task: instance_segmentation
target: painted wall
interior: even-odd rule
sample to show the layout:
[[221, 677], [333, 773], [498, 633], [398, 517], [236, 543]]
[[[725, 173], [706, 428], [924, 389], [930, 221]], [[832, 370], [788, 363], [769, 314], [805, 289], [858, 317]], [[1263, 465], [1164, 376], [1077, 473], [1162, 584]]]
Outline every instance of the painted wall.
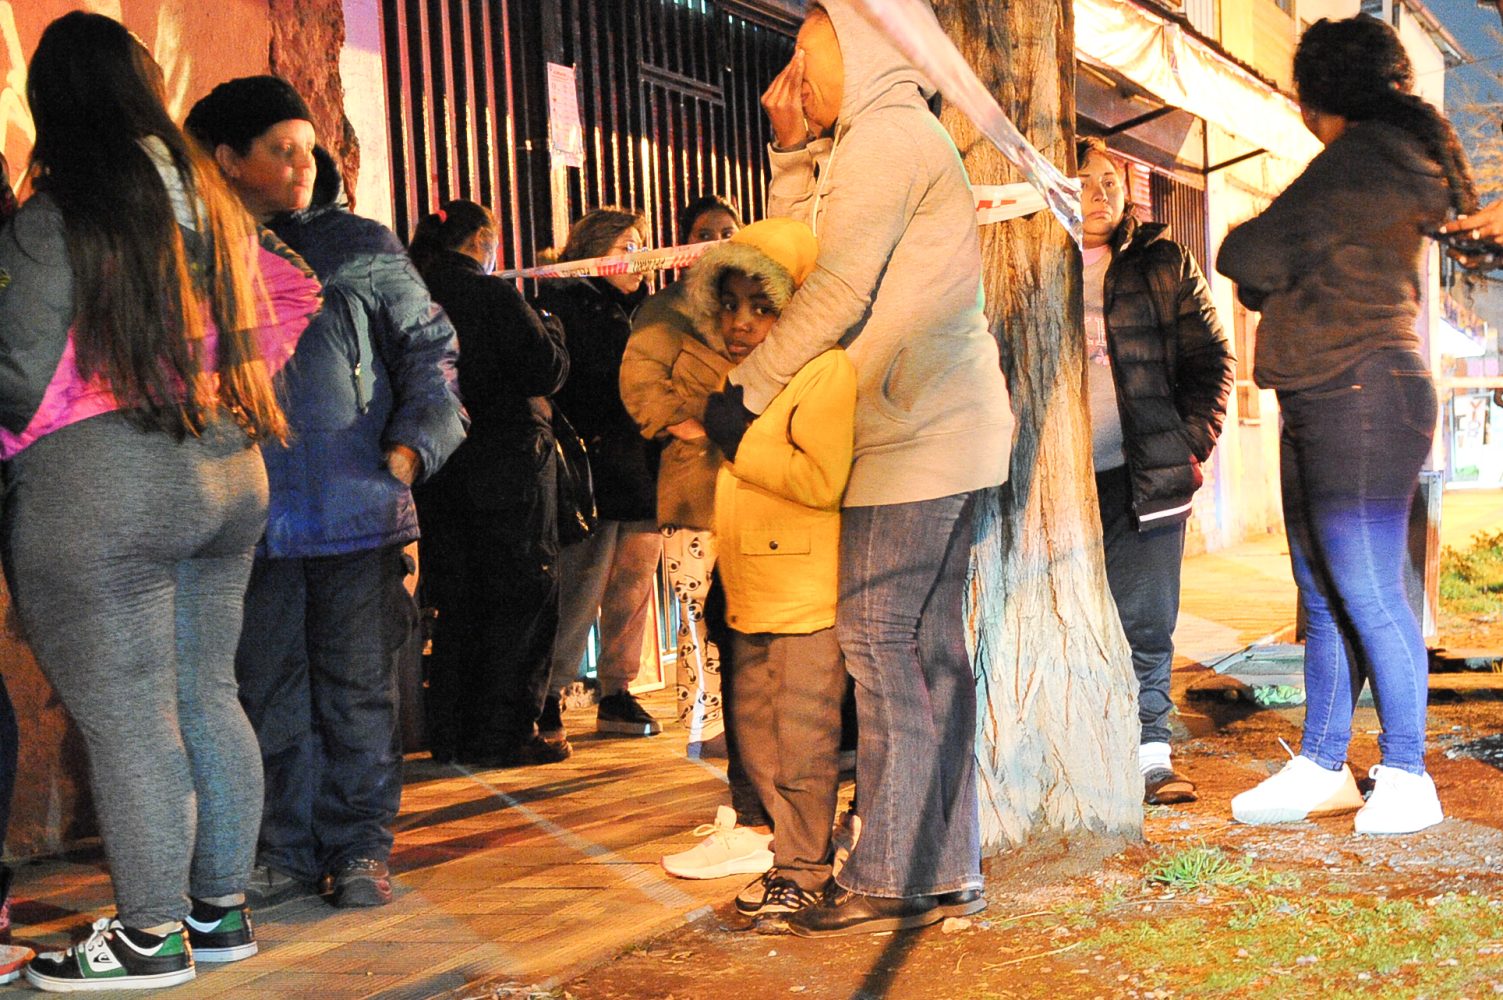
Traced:
[[172, 113], [180, 121], [192, 104], [220, 81], [233, 77], [266, 72], [270, 22], [266, 0], [216, 0], [212, 4], [191, 0], [93, 0], [83, 3], [60, 0], [0, 0], [0, 117], [0, 146], [11, 166], [12, 183], [20, 180], [35, 135], [25, 101], [26, 65], [44, 28], [55, 18], [73, 10], [88, 10], [117, 18], [139, 36], [163, 68]]

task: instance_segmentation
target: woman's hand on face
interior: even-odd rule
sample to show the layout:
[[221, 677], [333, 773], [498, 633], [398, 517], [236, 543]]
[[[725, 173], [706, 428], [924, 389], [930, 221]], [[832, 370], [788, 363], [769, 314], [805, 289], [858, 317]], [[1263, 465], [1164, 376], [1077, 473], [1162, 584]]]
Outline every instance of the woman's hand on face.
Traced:
[[702, 439], [707, 436], [703, 426], [697, 419], [690, 418], [681, 422], [667, 427], [667, 432], [677, 439], [685, 441], [692, 441]]
[[802, 49], [797, 49], [789, 63], [772, 82], [760, 100], [768, 116], [777, 149], [787, 151], [802, 148], [808, 141], [809, 131], [803, 108], [802, 92], [805, 55]]

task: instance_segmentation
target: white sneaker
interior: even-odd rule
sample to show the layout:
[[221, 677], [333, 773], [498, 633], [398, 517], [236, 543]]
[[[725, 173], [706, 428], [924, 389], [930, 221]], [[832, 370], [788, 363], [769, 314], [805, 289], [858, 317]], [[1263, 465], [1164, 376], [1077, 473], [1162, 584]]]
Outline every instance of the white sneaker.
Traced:
[[714, 823], [702, 825], [694, 830], [694, 835], [706, 838], [691, 849], [662, 857], [661, 865], [670, 875], [688, 879], [715, 879], [738, 875], [754, 875], [763, 873], [772, 867], [774, 858], [770, 846], [773, 834], [763, 834], [749, 828], [737, 826], [735, 810], [728, 806], [719, 806]]
[[1444, 818], [1433, 781], [1428, 773], [1418, 775], [1396, 768], [1379, 765], [1370, 768], [1369, 774], [1376, 783], [1366, 803], [1357, 813], [1354, 822], [1355, 832], [1361, 834], [1403, 834], [1412, 833], [1440, 823]]
[[1279, 771], [1253, 788], [1234, 797], [1231, 804], [1234, 820], [1246, 824], [1262, 824], [1296, 822], [1313, 815], [1360, 809], [1364, 803], [1349, 767], [1345, 763], [1339, 771], [1328, 770], [1302, 755], [1295, 757]]

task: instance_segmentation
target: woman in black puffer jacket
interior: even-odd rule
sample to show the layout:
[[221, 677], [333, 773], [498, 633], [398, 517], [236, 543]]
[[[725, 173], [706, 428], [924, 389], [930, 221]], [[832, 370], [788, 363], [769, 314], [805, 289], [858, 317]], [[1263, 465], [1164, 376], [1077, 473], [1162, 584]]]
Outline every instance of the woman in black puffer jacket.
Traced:
[[[657, 444], [645, 440], [620, 398], [620, 371], [635, 309], [646, 297], [642, 274], [622, 274], [596, 278], [543, 280], [539, 288], [537, 304], [562, 322], [570, 360], [570, 376], [553, 400], [587, 446], [600, 524], [586, 540], [564, 546], [560, 556], [561, 605], [550, 692], [539, 727], [548, 735], [560, 739], [564, 733], [557, 690], [576, 679], [598, 608], [600, 619], [600, 654], [596, 667], [601, 699], [596, 721], [599, 732], [643, 736], [661, 732], [661, 724], [637, 702], [628, 689], [637, 674], [662, 542], [656, 523]], [[639, 212], [604, 207], [587, 213], [574, 224], [560, 259], [570, 261], [629, 252], [645, 246], [646, 221]]]
[[548, 397], [560, 387], [568, 371], [568, 358], [558, 333], [543, 323], [512, 284], [493, 276], [500, 232], [492, 212], [475, 202], [455, 199], [421, 220], [413, 237], [411, 254], [434, 300], [448, 313], [459, 337], [458, 385], [471, 419], [469, 435], [444, 467], [415, 492], [421, 526], [421, 569], [425, 595], [437, 610], [427, 694], [430, 750], [435, 760], [453, 759], [491, 766], [555, 763], [570, 756], [567, 741], [543, 741], [537, 734], [558, 618], [558, 546], [554, 443]]
[[1109, 583], [1131, 650], [1139, 685], [1140, 761], [1147, 804], [1193, 801], [1195, 785], [1171, 769], [1169, 744], [1170, 682], [1184, 540], [1193, 495], [1202, 483], [1201, 464], [1208, 459], [1221, 429], [1234, 376], [1234, 361], [1201, 272], [1190, 251], [1172, 240], [1165, 225], [1140, 223], [1129, 210], [1123, 174], [1100, 140], [1087, 140], [1078, 151], [1085, 228], [1083, 273], [1093, 451]]

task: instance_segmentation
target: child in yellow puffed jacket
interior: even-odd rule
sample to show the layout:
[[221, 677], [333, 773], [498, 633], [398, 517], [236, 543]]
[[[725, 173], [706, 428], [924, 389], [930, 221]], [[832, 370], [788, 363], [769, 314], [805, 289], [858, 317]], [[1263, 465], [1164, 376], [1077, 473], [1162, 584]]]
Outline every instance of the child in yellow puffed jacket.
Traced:
[[[734, 643], [732, 727], [744, 765], [773, 822], [774, 866], [737, 896], [737, 910], [760, 921], [777, 919], [815, 903], [830, 877], [831, 831], [836, 806], [841, 709], [847, 679], [835, 633], [841, 501], [852, 465], [857, 384], [855, 368], [839, 347], [813, 358], [748, 427], [725, 405], [740, 390], [710, 397], [703, 426], [725, 455], [715, 486], [714, 526]], [[750, 226], [697, 262], [686, 281], [696, 322], [714, 328], [737, 363], [765, 338], [792, 293], [813, 268], [818, 243], [803, 223], [777, 218]]]

